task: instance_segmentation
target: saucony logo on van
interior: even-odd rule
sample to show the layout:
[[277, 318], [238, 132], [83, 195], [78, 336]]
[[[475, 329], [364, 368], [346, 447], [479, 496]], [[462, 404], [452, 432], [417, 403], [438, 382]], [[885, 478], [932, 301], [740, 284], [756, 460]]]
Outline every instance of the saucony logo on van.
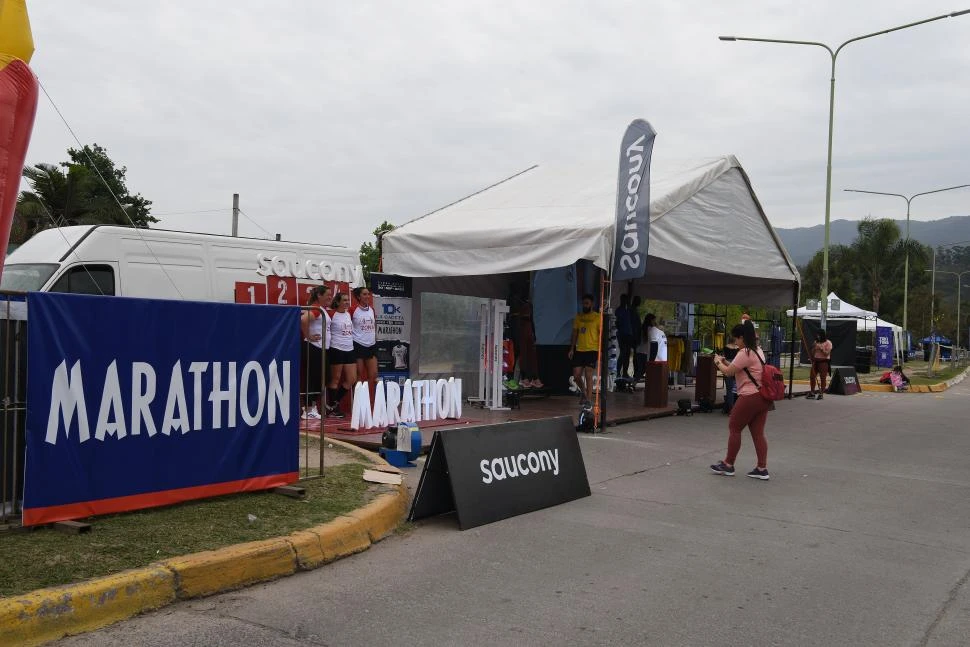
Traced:
[[334, 280], [348, 283], [352, 286], [359, 286], [364, 284], [362, 266], [329, 261], [324, 259], [299, 259], [293, 260], [278, 256], [272, 256], [260, 253], [257, 257], [258, 266], [257, 273], [263, 276], [270, 275], [328, 281]]

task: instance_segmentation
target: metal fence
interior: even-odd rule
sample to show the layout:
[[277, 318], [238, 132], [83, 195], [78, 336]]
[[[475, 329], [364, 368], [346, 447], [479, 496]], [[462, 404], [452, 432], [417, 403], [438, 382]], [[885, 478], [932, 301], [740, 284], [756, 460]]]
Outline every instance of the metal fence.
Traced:
[[20, 519], [24, 478], [26, 395], [27, 322], [18, 311], [23, 309], [22, 295], [3, 292], [0, 296], [0, 388], [2, 411], [2, 420], [0, 424], [0, 530], [20, 523]]
[[[300, 479], [318, 478], [324, 475], [325, 441], [323, 431], [326, 414], [326, 387], [328, 380], [328, 369], [325, 352], [320, 354], [319, 374], [322, 378], [319, 384], [312, 384], [312, 378], [315, 372], [311, 366], [311, 350], [301, 334], [300, 363], [299, 369], [300, 379]], [[301, 305], [301, 315], [305, 315], [313, 309]], [[320, 418], [307, 417], [311, 411], [316, 411]]]

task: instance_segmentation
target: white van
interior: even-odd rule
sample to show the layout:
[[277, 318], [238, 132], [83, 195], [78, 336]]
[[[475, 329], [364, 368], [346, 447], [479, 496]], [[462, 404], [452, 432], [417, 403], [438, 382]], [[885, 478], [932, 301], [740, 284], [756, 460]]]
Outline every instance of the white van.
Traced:
[[306, 291], [324, 282], [346, 289], [363, 285], [363, 273], [357, 253], [345, 247], [237, 237], [188, 232], [100, 225], [87, 225], [49, 229], [38, 233], [10, 254], [4, 263], [0, 289], [15, 291], [42, 291], [204, 301], [286, 304], [291, 305], [306, 303]]

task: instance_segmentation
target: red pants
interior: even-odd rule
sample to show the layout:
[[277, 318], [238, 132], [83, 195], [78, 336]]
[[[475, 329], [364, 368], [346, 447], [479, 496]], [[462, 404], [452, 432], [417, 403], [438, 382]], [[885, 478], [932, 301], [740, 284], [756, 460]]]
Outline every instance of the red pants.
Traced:
[[765, 434], [765, 426], [770, 403], [759, 394], [739, 396], [731, 411], [729, 421], [729, 435], [727, 455], [723, 462], [733, 466], [741, 447], [742, 433], [745, 426], [749, 428], [755, 448], [758, 462], [757, 467], [761, 469], [766, 469], [767, 452], [767, 442]]
[[830, 359], [813, 359], [810, 371], [810, 389], [814, 392], [816, 384], [816, 378], [817, 376], [820, 384], [819, 393], [826, 391], [826, 380], [829, 374]]

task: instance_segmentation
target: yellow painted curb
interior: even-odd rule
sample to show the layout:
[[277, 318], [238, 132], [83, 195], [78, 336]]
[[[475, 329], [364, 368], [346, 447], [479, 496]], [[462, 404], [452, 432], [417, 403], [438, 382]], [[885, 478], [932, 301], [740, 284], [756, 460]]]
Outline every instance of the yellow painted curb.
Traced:
[[0, 645], [16, 645], [25, 646], [38, 645], [66, 636], [94, 630], [130, 617], [141, 612], [158, 608], [175, 601], [175, 574], [169, 570], [157, 565], [123, 572], [76, 584], [39, 590], [23, 595], [0, 599]]
[[286, 538], [291, 545], [295, 553], [297, 566], [298, 570], [311, 570], [323, 565], [328, 562], [321, 546], [319, 534], [307, 531], [296, 531]]
[[[286, 536], [173, 558], [145, 567], [82, 582], [0, 599], [0, 646], [15, 645], [26, 647], [101, 628], [143, 612], [156, 609], [178, 600], [213, 594], [313, 568], [362, 551], [394, 530], [406, 515], [408, 498], [406, 486], [400, 485], [395, 492], [382, 494], [362, 508], [324, 524]], [[387, 465], [379, 456], [345, 442], [328, 438], [332, 442], [353, 451], [374, 464]]]
[[325, 562], [330, 562], [342, 557], [355, 554], [367, 549], [372, 544], [368, 531], [359, 520], [346, 516], [342, 516], [320, 526], [313, 528], [308, 531], [318, 534]]
[[367, 531], [371, 542], [377, 542], [395, 529], [406, 513], [407, 500], [406, 495], [401, 497], [400, 492], [405, 487], [401, 485], [398, 492], [383, 494], [364, 507], [346, 515], [359, 521]]
[[246, 543], [219, 549], [163, 560], [160, 564], [171, 569], [176, 574], [176, 592], [179, 599], [193, 598], [231, 589], [291, 574], [296, 571], [296, 556], [290, 544], [284, 538], [273, 539]]

